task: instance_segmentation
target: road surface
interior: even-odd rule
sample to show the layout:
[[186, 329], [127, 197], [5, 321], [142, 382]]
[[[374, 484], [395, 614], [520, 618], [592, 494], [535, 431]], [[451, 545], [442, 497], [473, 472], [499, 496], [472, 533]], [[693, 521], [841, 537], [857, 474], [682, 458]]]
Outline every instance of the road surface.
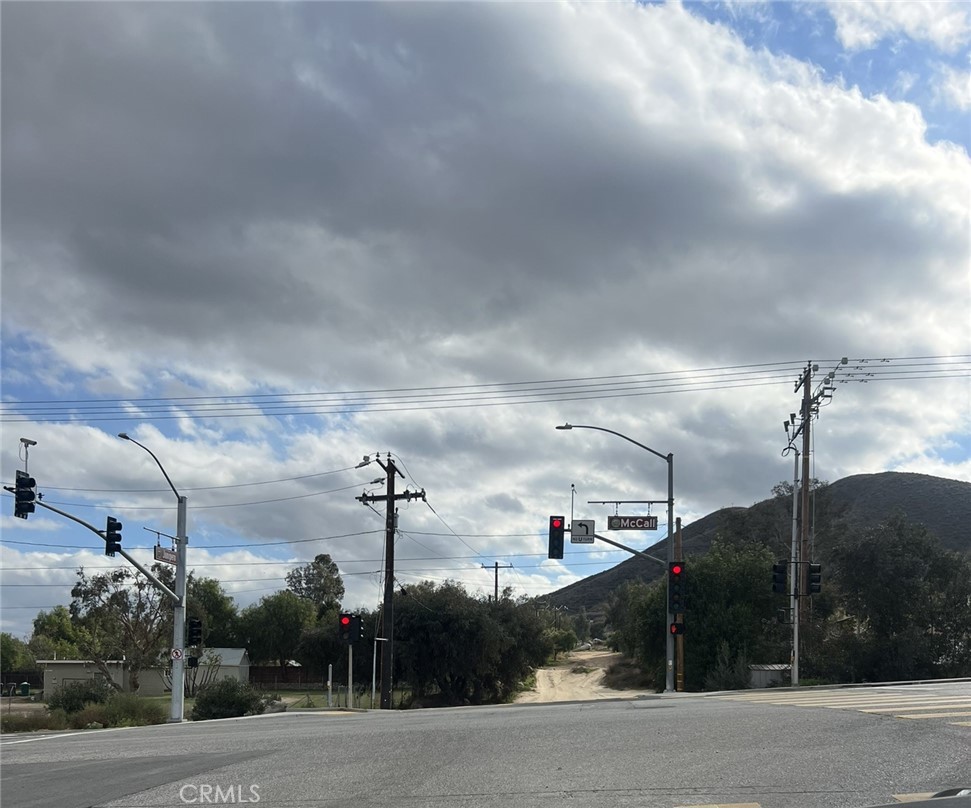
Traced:
[[168, 808], [229, 802], [269, 808], [543, 808], [566, 804], [582, 808], [675, 808], [718, 805], [724, 808], [858, 808], [965, 784], [971, 776], [970, 682], [907, 687], [665, 695], [633, 700], [355, 713], [285, 713], [251, 718], [34, 737], [0, 737], [0, 769], [3, 808]]

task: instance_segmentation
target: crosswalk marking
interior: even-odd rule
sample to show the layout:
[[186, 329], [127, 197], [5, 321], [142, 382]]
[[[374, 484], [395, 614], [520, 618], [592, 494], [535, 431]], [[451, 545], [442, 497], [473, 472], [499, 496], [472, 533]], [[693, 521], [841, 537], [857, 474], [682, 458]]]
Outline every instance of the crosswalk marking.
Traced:
[[[925, 690], [902, 690], [898, 688], [860, 691], [840, 689], [813, 691], [768, 691], [726, 694], [712, 697], [718, 699], [780, 706], [809, 707], [828, 709], [851, 710], [874, 715], [890, 715], [895, 718], [924, 719], [961, 719], [971, 717], [971, 692], [966, 695], [932, 693]], [[971, 726], [971, 721], [950, 721], [955, 726]]]
[[[955, 703], [951, 702], [915, 705], [908, 704], [906, 708], [906, 712], [914, 712], [928, 710], [936, 710], [967, 707], [970, 703], [966, 701]], [[899, 706], [860, 709], [861, 712], [878, 714], [881, 713], [892, 713], [901, 711], [901, 707]]]
[[749, 803], [725, 803], [682, 806], [677, 806], [674, 808], [761, 808], [761, 804], [748, 802]]
[[916, 719], [937, 718], [960, 717], [971, 717], [971, 711], [965, 711], [961, 712], [946, 712], [926, 714], [913, 714], [909, 713], [901, 714], [895, 714], [894, 717], [901, 718]]

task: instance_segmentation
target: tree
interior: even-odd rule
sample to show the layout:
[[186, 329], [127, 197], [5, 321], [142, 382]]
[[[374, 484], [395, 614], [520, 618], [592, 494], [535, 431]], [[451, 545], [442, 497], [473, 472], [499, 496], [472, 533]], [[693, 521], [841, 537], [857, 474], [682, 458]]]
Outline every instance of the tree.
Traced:
[[4, 674], [25, 669], [33, 663], [27, 644], [4, 631], [0, 636], [0, 671]]
[[286, 678], [286, 666], [296, 656], [304, 630], [313, 624], [315, 617], [314, 605], [309, 600], [299, 597], [291, 591], [285, 590], [262, 598], [259, 603], [245, 609], [240, 618], [242, 636], [252, 658], [258, 661], [272, 660], [280, 664], [282, 677]]
[[[114, 681], [107, 660], [125, 658], [127, 665], [131, 690], [138, 691], [140, 671], [160, 662], [166, 647], [165, 637], [172, 632], [172, 604], [150, 581], [125, 568], [87, 578], [82, 567], [78, 572], [78, 580], [72, 589], [73, 600], [70, 609], [80, 652], [91, 659], [112, 686], [120, 690], [120, 684]], [[151, 569], [160, 578], [171, 577], [171, 572], [157, 564]]]
[[[709, 673], [746, 658], [758, 661], [787, 659], [785, 637], [774, 619], [776, 605], [769, 587], [772, 553], [763, 543], [733, 539], [717, 538], [706, 555], [692, 557], [686, 561], [687, 611], [685, 618], [688, 640], [685, 644], [685, 681], [688, 690], [702, 690]], [[632, 584], [621, 590], [610, 604], [608, 617], [615, 630], [614, 640], [621, 651], [637, 660], [645, 670], [654, 674], [658, 685], [663, 681], [666, 662], [666, 579], [662, 578], [651, 586]]]
[[299, 597], [308, 600], [313, 603], [319, 617], [324, 612], [338, 606], [345, 593], [345, 589], [337, 565], [328, 554], [318, 554], [312, 563], [294, 569], [286, 575], [289, 590]]
[[57, 605], [50, 611], [40, 611], [34, 619], [32, 636], [28, 644], [35, 659], [77, 659], [80, 655], [77, 632], [69, 611], [64, 605]]
[[414, 698], [436, 697], [447, 704], [480, 703], [506, 699], [534, 667], [541, 664], [552, 649], [549, 639], [544, 636], [544, 624], [531, 604], [513, 602], [505, 591], [498, 603], [492, 603], [469, 595], [461, 585], [450, 581], [439, 585], [427, 581], [407, 586], [395, 595], [395, 656], [402, 675], [410, 684]]
[[201, 578], [197, 579], [190, 575], [187, 584], [188, 613], [203, 620], [205, 645], [212, 647], [236, 647], [239, 641], [239, 615], [234, 599], [224, 591], [221, 583], [215, 578]]
[[854, 634], [857, 658], [853, 674], [867, 680], [911, 679], [944, 675], [963, 676], [971, 674], [971, 563], [966, 557], [947, 551], [924, 527], [907, 523], [899, 514], [875, 527], [855, 532], [833, 550], [835, 582], [841, 591], [843, 609]]

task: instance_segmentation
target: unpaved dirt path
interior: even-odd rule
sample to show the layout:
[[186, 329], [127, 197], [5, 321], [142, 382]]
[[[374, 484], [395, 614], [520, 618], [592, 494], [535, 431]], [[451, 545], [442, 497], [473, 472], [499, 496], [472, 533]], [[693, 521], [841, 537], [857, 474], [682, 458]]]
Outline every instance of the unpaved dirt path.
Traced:
[[[516, 703], [528, 703], [593, 700], [613, 698], [634, 698], [644, 695], [651, 695], [654, 691], [644, 690], [616, 690], [603, 685], [604, 672], [611, 665], [623, 659], [620, 653], [598, 650], [572, 652], [555, 665], [537, 670], [535, 690], [522, 693], [516, 698]], [[590, 669], [589, 672], [573, 672], [582, 668]]]

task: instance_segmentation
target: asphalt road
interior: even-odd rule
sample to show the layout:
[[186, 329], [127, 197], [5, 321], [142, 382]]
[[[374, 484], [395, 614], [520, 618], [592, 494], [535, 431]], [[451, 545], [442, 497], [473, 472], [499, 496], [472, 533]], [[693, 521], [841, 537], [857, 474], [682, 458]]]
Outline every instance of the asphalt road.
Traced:
[[764, 808], [853, 808], [891, 801], [894, 796], [971, 784], [971, 683], [926, 686], [820, 691], [754, 691], [714, 695], [676, 695], [635, 700], [489, 707], [380, 713], [287, 713], [252, 718], [35, 737], [5, 736], [0, 741], [0, 799], [4, 808], [104, 806], [108, 808], [232, 804], [290, 807], [540, 808], [567, 803], [581, 808], [743, 805]]

